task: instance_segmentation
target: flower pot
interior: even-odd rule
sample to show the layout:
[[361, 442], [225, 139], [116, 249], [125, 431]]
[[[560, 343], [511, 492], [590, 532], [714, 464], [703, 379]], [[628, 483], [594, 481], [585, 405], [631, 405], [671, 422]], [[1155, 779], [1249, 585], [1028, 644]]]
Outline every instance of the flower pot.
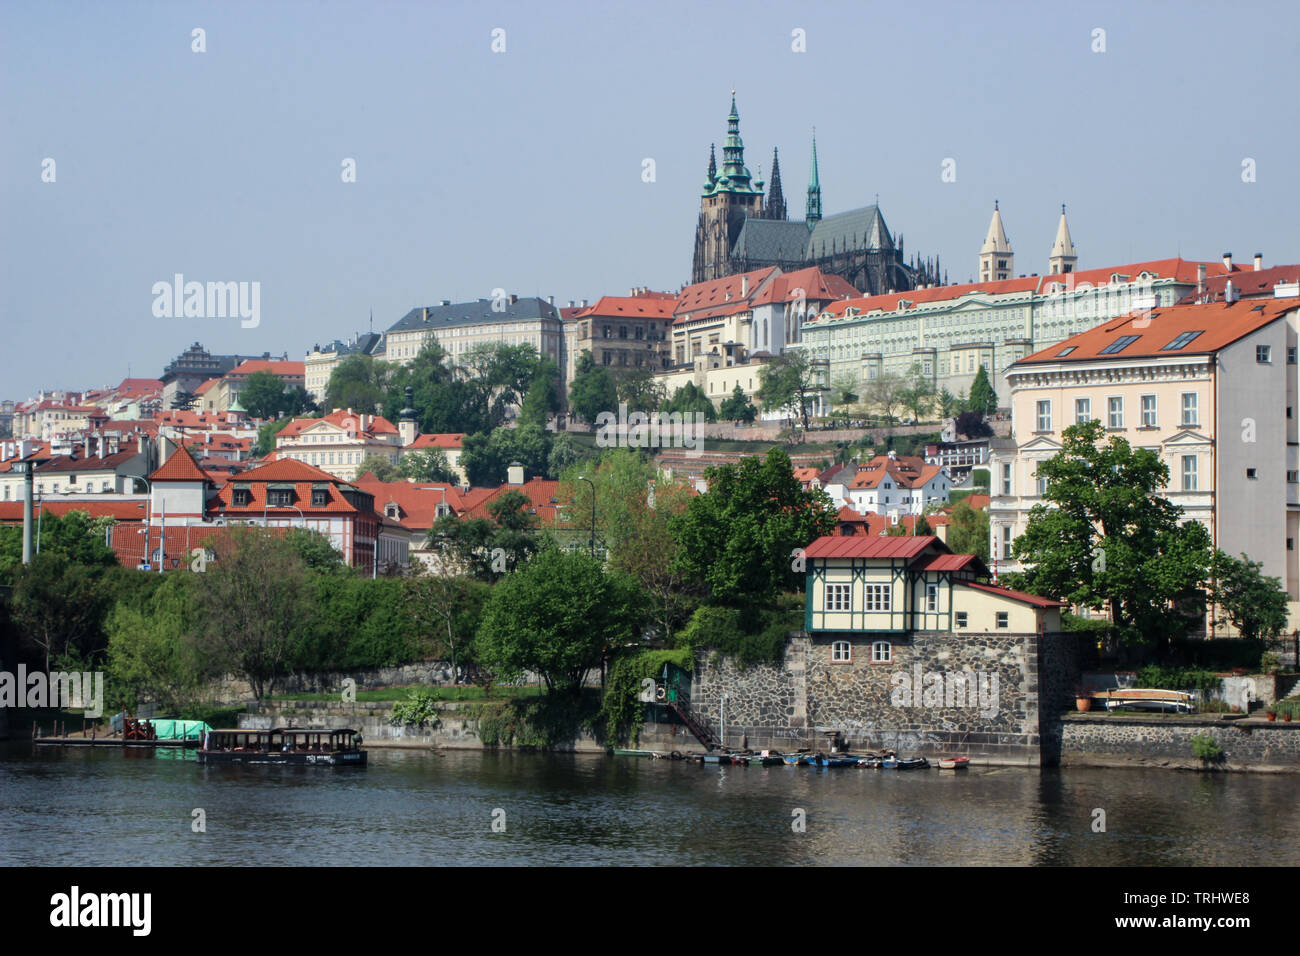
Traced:
[[1082, 713], [1090, 711], [1092, 701], [1091, 697], [1080, 696], [1076, 698], [1076, 707], [1078, 712]]
[[1266, 715], [1268, 720], [1268, 721], [1272, 722], [1276, 720], [1276, 713], [1270, 712]]
[[1292, 722], [1292, 716], [1290, 713], [1286, 713], [1283, 718], [1284, 722]]

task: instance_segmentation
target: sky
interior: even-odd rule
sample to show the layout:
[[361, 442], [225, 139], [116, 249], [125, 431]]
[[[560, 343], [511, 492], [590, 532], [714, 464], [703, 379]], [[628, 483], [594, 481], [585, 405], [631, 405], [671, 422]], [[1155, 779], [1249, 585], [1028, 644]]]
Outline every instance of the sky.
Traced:
[[[875, 202], [908, 255], [939, 256], [953, 283], [972, 278], [995, 198], [999, 202], [1019, 273], [1044, 272], [1063, 201], [1082, 269], [1171, 256], [1213, 260], [1231, 250], [1239, 263], [1262, 251], [1267, 265], [1299, 262], [1300, 7], [1293, 3], [728, 3], [258, 2], [4, 2], [0, 4], [0, 398], [26, 399], [41, 389], [82, 389], [160, 375], [165, 364], [196, 340], [215, 353], [304, 355], [314, 344], [393, 324], [414, 306], [510, 293], [591, 300], [638, 286], [674, 291], [687, 281], [710, 143], [722, 144], [734, 87], [748, 167], [767, 176], [776, 146], [791, 217], [802, 218], [813, 126], [826, 215]], [[154, 283], [259, 282], [259, 320], [155, 316]]]

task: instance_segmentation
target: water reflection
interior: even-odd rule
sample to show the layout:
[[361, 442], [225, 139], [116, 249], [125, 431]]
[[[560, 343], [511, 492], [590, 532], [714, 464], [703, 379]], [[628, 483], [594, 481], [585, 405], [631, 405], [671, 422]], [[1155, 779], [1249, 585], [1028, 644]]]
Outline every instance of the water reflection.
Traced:
[[[235, 765], [199, 766], [187, 750], [125, 753], [117, 749], [34, 751], [27, 743], [0, 746], [0, 864], [46, 863], [61, 858], [96, 864], [340, 865], [345, 864], [678, 864], [1125, 865], [1300, 864], [1300, 816], [1294, 812], [1297, 778], [1271, 775], [1207, 775], [1146, 770], [1029, 770], [1006, 768], [949, 773], [712, 766], [640, 759], [518, 753], [371, 751], [367, 770]], [[207, 833], [194, 834], [189, 827], [196, 807], [206, 813]], [[1095, 809], [1105, 810], [1106, 832], [1093, 832]], [[492, 831], [493, 811], [505, 811], [505, 832]], [[807, 814], [804, 833], [791, 828], [796, 808]]]

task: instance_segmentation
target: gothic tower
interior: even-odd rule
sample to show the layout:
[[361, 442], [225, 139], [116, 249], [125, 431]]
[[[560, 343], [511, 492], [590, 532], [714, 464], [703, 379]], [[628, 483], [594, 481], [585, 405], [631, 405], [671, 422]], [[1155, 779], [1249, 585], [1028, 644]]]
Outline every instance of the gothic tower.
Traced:
[[1049, 274], [1065, 274], [1075, 272], [1077, 263], [1077, 257], [1076, 250], [1071, 238], [1065, 214], [1065, 204], [1062, 204], [1062, 211], [1054, 244], [1049, 259]]
[[717, 170], [712, 147], [708, 176], [702, 193], [701, 210], [697, 228], [692, 276], [692, 282], [706, 281], [731, 274], [728, 267], [732, 246], [747, 216], [763, 218], [763, 181], [752, 176], [744, 164], [743, 145], [739, 132], [739, 118], [733, 91], [721, 171]]
[[822, 211], [821, 194], [817, 159], [815, 135], [814, 130], [812, 145], [811, 165], [806, 210], [806, 220], [810, 229], [814, 226], [816, 222], [822, 220]]
[[1014, 265], [1013, 252], [1006, 235], [996, 200], [995, 208], [984, 243], [979, 253], [979, 282], [986, 282], [1012, 278], [1014, 274]]
[[780, 174], [778, 150], [774, 148], [772, 174], [764, 216], [767, 219], [784, 221], [788, 219], [786, 204], [784, 199]]

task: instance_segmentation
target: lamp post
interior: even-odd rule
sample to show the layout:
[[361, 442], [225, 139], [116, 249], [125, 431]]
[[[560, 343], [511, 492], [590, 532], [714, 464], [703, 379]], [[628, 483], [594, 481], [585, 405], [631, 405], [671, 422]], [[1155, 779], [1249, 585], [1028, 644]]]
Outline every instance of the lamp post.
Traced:
[[594, 538], [596, 518], [596, 490], [593, 482], [590, 478], [580, 475], [577, 480], [585, 481], [592, 487], [592, 518], [591, 523], [590, 554], [594, 559]]

